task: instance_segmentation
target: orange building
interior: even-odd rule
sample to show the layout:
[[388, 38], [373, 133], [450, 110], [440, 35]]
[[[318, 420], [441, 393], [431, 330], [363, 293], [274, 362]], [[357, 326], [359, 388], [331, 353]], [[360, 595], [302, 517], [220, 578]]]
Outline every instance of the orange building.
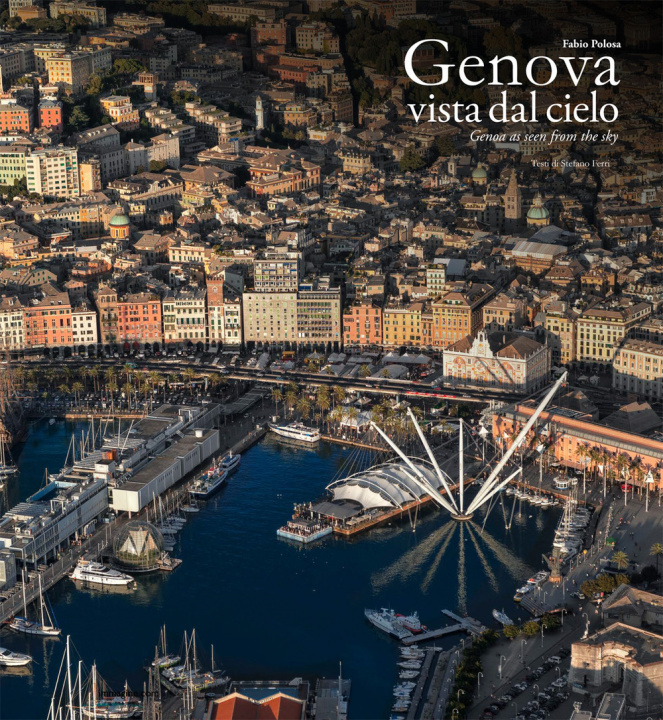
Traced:
[[33, 298], [25, 305], [24, 312], [25, 342], [27, 347], [50, 347], [69, 346], [73, 345], [72, 326], [72, 308], [68, 294], [59, 290], [55, 285], [49, 283], [41, 287], [42, 298]]
[[162, 308], [161, 299], [155, 294], [143, 292], [144, 293], [129, 294], [118, 300], [117, 307], [118, 338], [120, 342], [139, 343], [161, 343], [163, 339], [162, 324]]
[[344, 344], [364, 346], [373, 345], [381, 345], [383, 336], [383, 315], [382, 308], [368, 300], [366, 300], [349, 308], [348, 312], [343, 315], [343, 330]]
[[[553, 407], [548, 411], [541, 412], [539, 422], [538, 440], [545, 440], [556, 461], [566, 467], [577, 469], [586, 468], [587, 477], [595, 476], [602, 480], [604, 475], [608, 481], [622, 482], [626, 480], [636, 487], [644, 488], [646, 475], [651, 472], [653, 480], [650, 490], [663, 490], [663, 441], [655, 438], [628, 432], [596, 423], [588, 413]], [[507, 450], [515, 435], [535, 412], [537, 403], [532, 400], [499, 411], [493, 415], [493, 438]], [[534, 433], [532, 429], [529, 437], [533, 439]]]
[[433, 337], [432, 344], [436, 347], [447, 347], [463, 339], [469, 335], [473, 336], [483, 325], [483, 315], [482, 308], [494, 294], [494, 290], [490, 285], [480, 284], [475, 284], [459, 290], [452, 290], [444, 294], [436, 301], [432, 303], [433, 321]]
[[18, 104], [0, 104], [0, 131], [4, 133], [29, 132], [33, 131], [32, 111], [28, 108]]
[[63, 128], [63, 118], [62, 103], [54, 100], [44, 100], [38, 105], [39, 127], [49, 129], [58, 132], [62, 132]]

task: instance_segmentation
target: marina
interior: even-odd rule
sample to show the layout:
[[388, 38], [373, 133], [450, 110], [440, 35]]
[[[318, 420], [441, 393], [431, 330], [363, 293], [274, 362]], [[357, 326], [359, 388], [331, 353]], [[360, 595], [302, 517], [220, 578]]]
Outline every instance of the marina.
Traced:
[[[256, 675], [256, 651], [269, 676], [295, 676], [312, 650], [330, 677], [337, 671], [337, 660], [343, 660], [344, 674], [353, 678], [351, 713], [358, 717], [375, 717], [375, 698], [383, 698], [385, 714], [389, 708], [395, 647], [390, 650], [388, 638], [365, 623], [362, 606], [353, 609], [356, 618], [320, 627], [319, 612], [329, 615], [335, 603], [348, 603], [344, 585], [331, 588], [326, 575], [340, 570], [352, 556], [352, 572], [344, 578], [359, 589], [358, 597], [373, 598], [374, 607], [386, 601], [398, 608], [421, 610], [423, 619], [438, 617], [441, 602], [452, 608], [467, 598], [466, 612], [488, 624], [491, 615], [477, 602], [486, 579], [478, 556], [469, 556], [456, 584], [451, 585], [437, 556], [457, 557], [460, 543], [473, 545], [467, 534], [462, 540], [457, 527], [452, 535], [437, 513], [421, 514], [414, 534], [407, 523], [383, 524], [361, 537], [360, 545], [330, 541], [310, 547], [276, 542], [274, 525], [289, 506], [318, 483], [318, 493], [351, 451], [343, 446], [321, 442], [313, 453], [270, 438], [247, 450], [264, 436], [265, 429], [254, 430], [233, 451], [243, 453], [237, 483], [228, 483], [219, 494], [204, 502], [177, 536], [174, 555], [184, 561], [175, 573], [138, 576], [135, 591], [79, 589], [66, 580], [53, 587], [49, 579], [46, 583], [60, 628], [73, 634], [78, 649], [85, 657], [97, 657], [100, 673], [115, 687], [141, 687], [145, 678], [142, 658], [154, 657], [154, 642], [164, 621], [171, 633], [169, 648], [181, 655], [176, 637], [185, 630], [177, 610], [184, 602], [200, 620], [196, 622], [197, 635], [208, 642], [200, 650], [209, 669], [209, 643], [225, 648], [217, 660], [232, 677], [250, 677]], [[488, 519], [485, 536], [507, 563], [493, 566], [498, 602], [506, 602], [513, 590], [514, 577], [529, 577], [540, 562], [541, 551], [551, 544], [557, 513], [538, 511], [537, 519], [548, 532], [536, 530], [538, 546], [531, 543], [532, 519], [516, 514], [511, 532], [507, 534], [495, 515]], [[254, 595], [282, 582], [281, 569], [287, 565], [296, 573], [277, 604], [282, 620], [267, 643], [257, 618], [262, 611], [262, 602]], [[224, 588], [229, 582], [236, 590], [232, 598], [222, 593], [222, 615], [236, 618], [232, 625], [207, 615], [208, 595], [215, 587], [205, 570], [208, 553], [215, 553]], [[130, 611], [137, 636], [116, 626], [100, 656], [96, 643], [94, 618], [100, 611], [109, 618]], [[37, 718], [48, 702], [46, 694], [29, 698], [27, 707], [8, 705], [12, 718]], [[60, 423], [35, 432], [60, 438], [60, 456], [52, 461], [51, 470], [62, 465], [68, 439]], [[321, 653], [290, 631], [292, 627], [316, 628]], [[1, 633], [0, 644], [18, 652], [28, 649], [19, 635]], [[248, 560], [259, 580], [251, 592], [243, 583], [241, 569]], [[105, 543], [102, 528], [76, 551], [88, 552], [94, 542]], [[17, 456], [23, 477], [32, 457]], [[3, 687], [12, 685], [22, 678], [2, 677]], [[48, 665], [32, 667], [37, 680]], [[32, 648], [43, 664], [44, 651]], [[137, 650], [127, 654], [128, 643]], [[204, 543], [205, 555], [196, 551]], [[329, 570], [319, 573], [319, 563]], [[428, 596], [437, 598], [432, 608]], [[314, 580], [303, 584], [305, 576]]]

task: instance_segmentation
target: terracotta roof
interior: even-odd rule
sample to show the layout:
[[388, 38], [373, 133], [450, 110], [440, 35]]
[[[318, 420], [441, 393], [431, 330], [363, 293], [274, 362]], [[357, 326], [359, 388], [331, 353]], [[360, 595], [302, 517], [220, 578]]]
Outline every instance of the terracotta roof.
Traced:
[[285, 695], [281, 692], [261, 700], [254, 700], [240, 693], [236, 692], [226, 697], [212, 701], [208, 715], [209, 720], [301, 720], [304, 707], [303, 701]]

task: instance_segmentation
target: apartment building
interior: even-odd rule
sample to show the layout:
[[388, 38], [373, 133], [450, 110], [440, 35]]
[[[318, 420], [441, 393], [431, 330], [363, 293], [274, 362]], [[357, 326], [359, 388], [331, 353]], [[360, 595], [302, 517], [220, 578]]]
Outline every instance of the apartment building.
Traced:
[[40, 128], [44, 128], [59, 133], [63, 131], [63, 108], [62, 103], [56, 100], [45, 99], [41, 101], [38, 106], [38, 123]]
[[545, 311], [545, 322], [544, 326], [547, 334], [547, 343], [551, 350], [553, 364], [559, 367], [568, 366], [576, 360], [576, 329], [577, 313], [567, 308], [567, 303], [557, 302], [549, 304]]
[[31, 133], [33, 129], [33, 114], [32, 109], [15, 102], [0, 102], [0, 133], [4, 134], [25, 133]]
[[55, 285], [49, 283], [40, 288], [40, 296], [29, 299], [24, 308], [25, 345], [29, 348], [40, 348], [68, 346], [72, 346], [72, 309], [68, 294], [59, 290]]
[[645, 397], [649, 400], [658, 401], [663, 400], [663, 345], [649, 341], [633, 339], [626, 339], [615, 352], [614, 359], [612, 364], [613, 388], [622, 393], [633, 392]]
[[576, 358], [578, 362], [596, 364], [607, 366], [612, 363], [615, 353], [621, 342], [629, 333], [634, 328], [651, 314], [651, 305], [647, 303], [637, 303], [629, 306], [613, 307], [600, 304], [583, 311], [577, 319], [576, 336]]
[[299, 24], [295, 30], [295, 44], [298, 50], [303, 51], [311, 51], [317, 53], [337, 53], [340, 51], [339, 38], [332, 27], [320, 22], [312, 22]]
[[483, 284], [475, 284], [459, 289], [448, 290], [437, 300], [432, 303], [433, 321], [433, 331], [432, 344], [436, 347], [447, 347], [470, 335], [474, 336], [481, 327], [483, 320], [482, 307], [494, 295], [494, 290], [491, 286]]
[[162, 302], [160, 297], [154, 293], [142, 292], [125, 295], [117, 300], [117, 327], [118, 341], [124, 343], [159, 343], [163, 342], [162, 323]]
[[97, 309], [99, 328], [99, 340], [102, 345], [111, 345], [117, 342], [119, 337], [118, 310], [118, 295], [115, 290], [106, 285], [101, 285], [95, 294], [95, 301]]
[[97, 346], [98, 341], [97, 316], [95, 309], [86, 302], [85, 302], [71, 308], [72, 345], [76, 347], [93, 345]]
[[370, 300], [364, 300], [359, 303], [351, 306], [343, 316], [344, 345], [349, 346], [355, 345], [364, 346], [381, 345], [383, 341], [383, 312], [381, 307]]
[[194, 290], [180, 290], [169, 293], [162, 302], [163, 338], [164, 344], [186, 343], [191, 342], [195, 344], [206, 341], [207, 316], [206, 305], [206, 289], [196, 289]]
[[297, 292], [273, 292], [245, 292], [243, 296], [242, 321], [245, 342], [296, 342], [298, 338], [297, 329]]
[[423, 343], [422, 316], [424, 305], [421, 301], [408, 304], [391, 304], [386, 306], [383, 313], [383, 343], [385, 347], [415, 346], [420, 347]]
[[505, 293], [501, 293], [487, 302], [483, 307], [482, 312], [483, 327], [489, 332], [500, 331], [511, 332], [523, 326], [525, 320], [526, 304], [523, 299], [512, 297]]
[[29, 149], [9, 146], [0, 146], [0, 185], [12, 185], [15, 181], [20, 180], [26, 177], [26, 158], [29, 152]]
[[446, 265], [442, 263], [435, 263], [426, 269], [426, 285], [430, 298], [439, 298], [445, 291], [446, 287]]
[[267, 249], [262, 257], [254, 259], [254, 288], [255, 292], [272, 293], [278, 293], [297, 292], [302, 274], [302, 256], [300, 252], [290, 251], [285, 247]]
[[4, 351], [9, 350], [18, 350], [25, 348], [25, 339], [24, 316], [23, 306], [20, 300], [17, 296], [2, 295], [0, 298], [0, 350]]
[[46, 59], [45, 65], [48, 75], [49, 83], [61, 87], [67, 92], [76, 96], [81, 95], [93, 72], [93, 67], [91, 53], [73, 52], [57, 54]]
[[254, 19], [262, 23], [272, 23], [282, 16], [282, 10], [267, 3], [239, 0], [238, 2], [226, 3], [214, 3], [208, 5], [208, 11], [213, 14], [219, 15], [235, 23], [240, 24], [252, 22]]
[[224, 302], [224, 278], [223, 273], [206, 276], [207, 302], [207, 311], [208, 339], [210, 343], [219, 345], [224, 343], [225, 335]]
[[28, 192], [35, 193], [45, 197], [64, 198], [74, 198], [80, 195], [79, 173], [78, 166], [78, 152], [76, 148], [68, 148], [60, 146], [37, 149], [26, 157], [26, 175]]
[[297, 340], [301, 343], [309, 343], [313, 345], [329, 344], [340, 346], [342, 342], [341, 319], [341, 292], [339, 288], [319, 289], [302, 289], [298, 294], [296, 307], [297, 317]]

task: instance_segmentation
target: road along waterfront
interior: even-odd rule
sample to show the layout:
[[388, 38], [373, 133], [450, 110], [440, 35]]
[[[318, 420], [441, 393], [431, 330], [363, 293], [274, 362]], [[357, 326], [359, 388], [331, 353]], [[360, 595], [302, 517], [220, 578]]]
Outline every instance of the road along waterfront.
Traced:
[[[414, 533], [407, 522], [379, 527], [353, 540], [329, 537], [319, 545], [304, 548], [276, 538], [275, 531], [302, 497], [318, 497], [352, 450], [323, 442], [315, 449], [292, 448], [268, 437], [243, 455], [242, 464], [227, 486], [188, 521], [174, 552], [184, 563], [174, 572], [139, 577], [136, 591], [130, 594], [80, 590], [66, 579], [49, 592], [58, 621], [88, 666], [96, 659], [100, 674], [117, 690], [127, 678], [131, 687], [141, 689], [145, 676], [140, 667], [153, 653], [161, 624], [167, 624], [170, 649], [178, 652], [184, 630], [196, 629], [203, 662], [209, 665], [210, 645], [214, 645], [215, 660], [234, 678], [290, 678], [296, 676], [335, 675], [341, 659], [344, 674], [354, 680], [350, 712], [352, 720], [385, 717], [391, 703], [391, 687], [395, 682], [396, 644], [364, 621], [364, 607], [391, 607], [403, 613], [418, 610], [425, 624], [435, 628], [442, 623], [441, 609], [447, 607], [490, 624], [492, 607], [514, 608], [510, 600], [516, 587], [541, 565], [541, 553], [549, 549], [559, 511], [523, 506], [508, 533], [497, 507], [481, 535], [482, 516], [474, 523], [458, 524], [432, 509], [421, 518]], [[32, 653], [36, 660], [30, 677], [1, 676], [0, 714], [3, 718], [27, 720], [44, 717], [63, 650], [60, 641], [27, 640], [4, 629], [0, 633], [0, 645]], [[48, 455], [51, 471], [62, 466], [69, 438], [63, 423], [36, 426], [19, 458], [21, 498], [37, 488], [43, 475], [29, 443], [39, 441], [41, 460]], [[437, 644], [452, 645], [458, 638]]]

